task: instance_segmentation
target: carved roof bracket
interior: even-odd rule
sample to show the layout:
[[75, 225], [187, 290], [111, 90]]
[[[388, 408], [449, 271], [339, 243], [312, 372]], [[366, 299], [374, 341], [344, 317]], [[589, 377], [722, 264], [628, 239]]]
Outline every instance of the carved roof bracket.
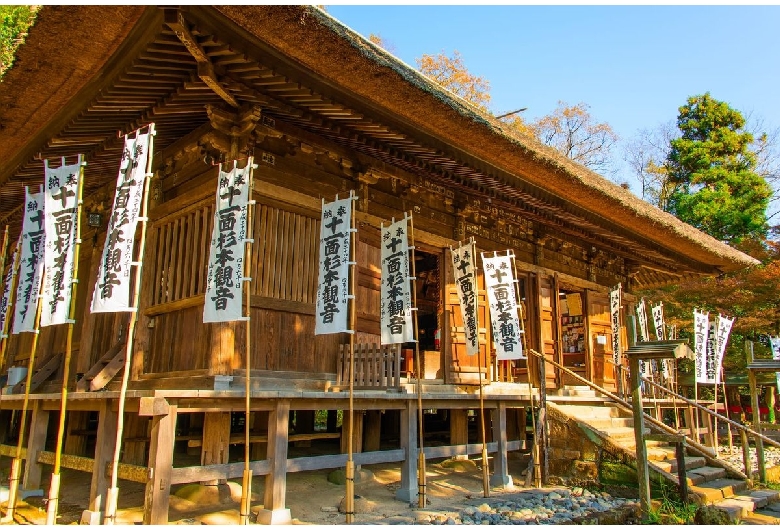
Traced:
[[226, 89], [219, 80], [210, 59], [198, 42], [190, 30], [181, 10], [165, 9], [165, 24], [174, 32], [177, 37], [185, 46], [197, 63], [197, 75], [210, 89], [227, 103], [233, 107], [237, 108], [240, 106], [236, 99]]

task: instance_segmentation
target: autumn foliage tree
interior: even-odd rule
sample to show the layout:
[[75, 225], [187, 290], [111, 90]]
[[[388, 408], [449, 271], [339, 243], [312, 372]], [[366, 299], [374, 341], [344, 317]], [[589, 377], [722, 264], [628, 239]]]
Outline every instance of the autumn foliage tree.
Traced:
[[545, 144], [555, 148], [565, 156], [595, 171], [604, 173], [610, 169], [612, 162], [612, 152], [618, 137], [609, 124], [596, 121], [590, 113], [588, 105], [582, 102], [572, 106], [560, 100], [556, 109], [550, 114], [528, 124], [529, 128], [539, 140]]
[[451, 57], [446, 55], [442, 52], [437, 55], [424, 54], [416, 60], [420, 72], [463, 99], [486, 111], [491, 98], [490, 93], [490, 83], [485, 79], [470, 73], [464, 63], [460, 54], [456, 49]]

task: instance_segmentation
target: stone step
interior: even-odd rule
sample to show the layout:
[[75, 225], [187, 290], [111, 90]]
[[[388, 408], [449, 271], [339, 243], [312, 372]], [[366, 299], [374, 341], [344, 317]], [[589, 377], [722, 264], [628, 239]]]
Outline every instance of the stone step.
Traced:
[[[686, 477], [689, 484], [695, 485], [727, 476], [724, 469], [718, 468], [714, 468], [706, 467], [706, 459], [702, 457], [692, 456], [686, 456], [685, 461]], [[653, 465], [662, 470], [672, 474], [676, 474], [678, 468], [676, 459], [660, 461], [653, 461]]]
[[591, 397], [596, 397], [601, 395], [594, 390], [588, 388], [578, 389], [563, 388], [560, 392], [560, 396], [568, 396]]
[[749, 517], [752, 513], [765, 508], [766, 515], [774, 514], [774, 518], [780, 516], [780, 512], [769, 508], [770, 505], [774, 506], [780, 492], [772, 490], [753, 490], [728, 498], [716, 503], [717, 506], [728, 510], [739, 510], [739, 518]]
[[606, 430], [615, 427], [633, 427], [634, 422], [633, 418], [617, 417], [612, 417], [608, 418], [603, 418], [587, 420], [587, 423], [591, 426], [599, 430]]
[[617, 417], [632, 417], [629, 413], [623, 411], [617, 407], [613, 406], [576, 405], [566, 405], [562, 404], [557, 406], [566, 414], [575, 419], [587, 422], [594, 419], [599, 419]]
[[749, 489], [745, 481], [736, 479], [722, 478], [706, 482], [691, 486], [691, 491], [704, 498], [706, 504], [718, 503], [723, 500], [741, 494]]
[[[689, 485], [698, 485], [713, 481], [715, 480], [727, 478], [727, 475], [725, 469], [721, 468], [706, 466], [706, 459], [702, 457], [686, 457], [686, 477]], [[698, 464], [691, 468], [688, 463], [689, 458], [698, 460]], [[676, 473], [676, 469], [672, 472]]]

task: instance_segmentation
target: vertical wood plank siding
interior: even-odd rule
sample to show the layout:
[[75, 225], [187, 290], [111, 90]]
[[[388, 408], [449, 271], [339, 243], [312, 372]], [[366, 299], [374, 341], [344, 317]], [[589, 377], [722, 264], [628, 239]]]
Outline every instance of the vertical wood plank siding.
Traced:
[[[309, 215], [258, 202], [254, 217], [255, 240], [252, 258], [245, 275], [252, 277], [251, 294], [267, 301], [252, 309], [252, 334], [256, 337], [252, 351], [252, 366], [256, 369], [314, 372], [335, 372], [338, 346], [344, 340], [339, 334], [314, 337], [314, 313], [318, 268], [319, 217], [314, 213]], [[202, 303], [193, 298], [204, 295], [213, 213], [213, 201], [208, 199], [154, 223], [155, 245], [147, 257], [148, 277], [153, 283], [149, 307], [157, 307], [154, 328], [150, 330], [150, 353], [145, 371], [152, 373], [208, 368], [208, 349], [213, 325], [202, 323]], [[376, 279], [369, 273], [370, 286], [358, 288], [358, 313], [378, 314], [378, 265], [368, 265], [369, 269], [376, 268]], [[379, 249], [362, 243], [358, 247], [359, 263], [379, 263]], [[239, 331], [235, 337], [234, 369], [243, 367], [244, 333]], [[268, 301], [283, 301], [278, 309], [269, 306]]]

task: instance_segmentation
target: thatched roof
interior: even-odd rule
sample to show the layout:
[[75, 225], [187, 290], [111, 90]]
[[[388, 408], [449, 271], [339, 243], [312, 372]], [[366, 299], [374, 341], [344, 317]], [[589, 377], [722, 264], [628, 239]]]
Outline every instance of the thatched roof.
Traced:
[[[689, 269], [709, 273], [734, 270], [757, 263], [754, 259], [684, 223], [537, 141], [503, 124], [443, 88], [317, 8], [309, 6], [239, 6], [189, 7], [188, 16], [214, 28], [214, 34], [245, 46], [246, 53], [270, 66], [296, 72], [299, 81], [340, 104], [354, 109], [437, 150], [440, 155], [467, 165], [486, 177], [479, 184], [503, 192], [515, 189], [560, 211], [562, 215], [585, 219], [620, 238], [641, 242], [644, 247], [688, 261]], [[25, 44], [19, 50], [16, 63], [0, 86], [0, 156], [4, 162], [0, 170], [0, 223], [15, 207], [7, 202], [17, 197], [23, 181], [21, 168], [28, 167], [37, 152], [52, 145], [50, 140], [75, 121], [107, 80], [118, 75], [121, 59], [136, 54], [162, 19], [158, 8], [137, 6], [43, 6]], [[128, 124], [140, 115], [128, 113]]]

